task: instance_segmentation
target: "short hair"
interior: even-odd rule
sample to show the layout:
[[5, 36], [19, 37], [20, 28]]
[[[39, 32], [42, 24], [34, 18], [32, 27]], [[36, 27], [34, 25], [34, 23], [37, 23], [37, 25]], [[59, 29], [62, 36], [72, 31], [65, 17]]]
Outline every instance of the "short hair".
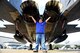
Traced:
[[40, 15], [40, 19], [44, 20], [43, 19], [43, 15]]

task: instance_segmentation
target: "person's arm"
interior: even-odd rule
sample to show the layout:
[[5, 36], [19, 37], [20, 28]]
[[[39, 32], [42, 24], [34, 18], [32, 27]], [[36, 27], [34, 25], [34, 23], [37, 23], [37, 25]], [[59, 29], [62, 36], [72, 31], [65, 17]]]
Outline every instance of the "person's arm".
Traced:
[[34, 16], [28, 16], [31, 17], [34, 22], [35, 24], [36, 22], [36, 20], [32, 17]]
[[48, 17], [48, 19], [46, 19], [46, 22], [48, 22], [51, 17]]

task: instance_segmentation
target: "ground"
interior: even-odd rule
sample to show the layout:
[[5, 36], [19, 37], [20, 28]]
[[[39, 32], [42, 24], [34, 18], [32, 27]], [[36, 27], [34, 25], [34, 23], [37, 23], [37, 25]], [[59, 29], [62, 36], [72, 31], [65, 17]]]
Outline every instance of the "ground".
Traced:
[[[33, 51], [31, 50], [21, 50], [15, 49], [17, 50], [13, 49], [0, 49], [0, 53], [33, 53]], [[54, 50], [48, 50], [47, 53], [80, 53], [80, 51], [66, 51]], [[43, 53], [40, 49], [38, 53]]]

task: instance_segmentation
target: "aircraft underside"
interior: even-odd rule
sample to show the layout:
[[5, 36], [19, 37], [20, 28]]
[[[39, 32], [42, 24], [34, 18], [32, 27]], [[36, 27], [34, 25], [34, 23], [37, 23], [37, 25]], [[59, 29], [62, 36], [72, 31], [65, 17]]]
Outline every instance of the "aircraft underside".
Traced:
[[[51, 18], [48, 23], [47, 23], [45, 32], [46, 38], [46, 42], [48, 42], [49, 43], [54, 41], [56, 43], [62, 42], [63, 41], [68, 37], [66, 33], [66, 26], [65, 28], [66, 24], [66, 20], [67, 20], [62, 14], [61, 16], [60, 10], [58, 4], [60, 2], [56, 1], [49, 1], [48, 3], [47, 1], [45, 8], [43, 16], [42, 14], [43, 20], [44, 22], [50, 15], [51, 17]], [[22, 15], [19, 15], [17, 19], [16, 17], [15, 24], [16, 27], [15, 28], [16, 33], [15, 31], [15, 37], [14, 35], [15, 39], [16, 39], [21, 42], [26, 43], [27, 41], [25, 40], [27, 40], [32, 43], [35, 42], [35, 38], [36, 34], [35, 29], [36, 31], [35, 27], [36, 27], [32, 20], [28, 15], [33, 16], [35, 19], [36, 20], [38, 21], [39, 20], [41, 15], [39, 15], [39, 11], [38, 10], [35, 2], [33, 1], [26, 1], [22, 3], [21, 6], [22, 11]]]

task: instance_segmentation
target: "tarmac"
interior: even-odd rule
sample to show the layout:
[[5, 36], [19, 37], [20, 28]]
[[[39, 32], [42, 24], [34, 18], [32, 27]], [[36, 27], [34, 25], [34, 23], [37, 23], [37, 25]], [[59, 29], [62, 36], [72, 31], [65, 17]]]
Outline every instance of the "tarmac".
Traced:
[[[12, 49], [0, 49], [0, 53], [35, 53], [31, 50], [24, 50]], [[77, 51], [73, 50], [75, 51], [70, 51], [58, 50], [48, 50], [47, 53], [80, 53], [80, 51]], [[39, 52], [37, 53], [43, 53], [43, 51], [39, 50]]]

